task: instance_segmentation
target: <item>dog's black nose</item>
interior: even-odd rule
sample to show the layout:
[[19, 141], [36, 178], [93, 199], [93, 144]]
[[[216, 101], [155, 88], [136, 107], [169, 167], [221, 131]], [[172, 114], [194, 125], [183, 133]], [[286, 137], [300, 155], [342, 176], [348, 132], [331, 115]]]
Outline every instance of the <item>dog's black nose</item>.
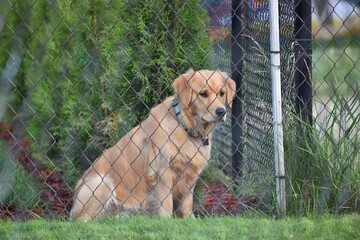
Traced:
[[226, 114], [226, 109], [222, 108], [217, 108], [215, 111], [216, 115], [221, 118], [222, 117]]

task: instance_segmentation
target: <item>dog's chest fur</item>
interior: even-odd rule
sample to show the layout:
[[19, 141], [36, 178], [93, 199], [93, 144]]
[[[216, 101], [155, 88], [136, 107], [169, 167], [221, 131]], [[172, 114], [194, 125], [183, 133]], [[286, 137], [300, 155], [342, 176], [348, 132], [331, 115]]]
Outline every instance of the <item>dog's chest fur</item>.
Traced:
[[210, 154], [211, 144], [207, 145], [203, 145], [201, 140], [195, 139], [190, 139], [185, 143], [184, 147], [180, 148], [178, 153], [170, 160], [170, 168], [179, 176], [184, 176], [188, 174], [192, 175], [196, 174], [197, 178], [207, 165], [210, 158]]

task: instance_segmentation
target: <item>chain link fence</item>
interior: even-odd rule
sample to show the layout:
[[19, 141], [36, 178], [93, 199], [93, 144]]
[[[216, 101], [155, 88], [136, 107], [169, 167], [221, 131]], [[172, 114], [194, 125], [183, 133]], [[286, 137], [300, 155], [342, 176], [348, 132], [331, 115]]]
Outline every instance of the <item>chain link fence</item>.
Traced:
[[[156, 1], [74, 1], [39, 0], [35, 1], [0, 1], [0, 8], [0, 155], [0, 218], [23, 220], [39, 217], [67, 219], [75, 201], [86, 213], [94, 204], [105, 204], [107, 209], [93, 214], [144, 212], [161, 214], [162, 208], [175, 210], [175, 214], [202, 216], [240, 215], [247, 212], [258, 212], [271, 215], [276, 213], [276, 203], [271, 95], [269, 1], [257, 0], [221, 1], [205, 0], [169, 1], [163, 4]], [[308, 0], [280, 1], [279, 6], [283, 119], [287, 193], [287, 212], [291, 214], [360, 212], [360, 161], [359, 147], [360, 95], [358, 78], [360, 74], [359, 47], [360, 6], [358, 1], [343, 0], [312, 1]], [[177, 169], [170, 160], [159, 167], [154, 159], [166, 159], [167, 144], [174, 144], [180, 153], [185, 144], [173, 139], [189, 122], [175, 117], [177, 109], [167, 104], [166, 96], [186, 94], [173, 88], [174, 80], [191, 69], [220, 69], [219, 73], [196, 76], [209, 81], [192, 101], [205, 103], [212, 91], [217, 91], [217, 97], [210, 104], [214, 104], [222, 95], [212, 84], [224, 81], [223, 89], [230, 81], [225, 72], [235, 80], [237, 89], [233, 104], [232, 115], [229, 110], [227, 120], [215, 129], [211, 139], [191, 133], [186, 136], [200, 145], [191, 157], [182, 155], [173, 158], [189, 159], [189, 164], [174, 178], [177, 183], [165, 184], [170, 169]], [[165, 118], [158, 117], [168, 112], [149, 113], [157, 104], [168, 107], [169, 114], [173, 113], [177, 126], [168, 135], [154, 138], [155, 133], [147, 130], [144, 119], [157, 124], [159, 129], [164, 131]], [[149, 160], [148, 170], [140, 171], [138, 166], [127, 155], [131, 144], [134, 154]], [[100, 183], [79, 181], [85, 172], [100, 176]], [[199, 157], [209, 160], [204, 171], [196, 170], [193, 163]], [[140, 143], [131, 137], [134, 132], [142, 133], [147, 141]], [[154, 147], [155, 156], [151, 156], [147, 143], [164, 141]], [[194, 176], [188, 172], [195, 172], [196, 181], [189, 185], [182, 176]], [[213, 147], [208, 158], [204, 149], [208, 140]], [[116, 159], [123, 155], [125, 165], [117, 166]], [[103, 159], [102, 167], [93, 163], [100, 155]], [[112, 156], [106, 155], [105, 149], [115, 149]], [[180, 103], [180, 111], [193, 111]], [[139, 180], [130, 184], [130, 174]], [[156, 201], [158, 209], [147, 206]], [[192, 86], [190, 91], [197, 92], [197, 88]], [[186, 145], [189, 150], [194, 145]], [[124, 190], [121, 194], [116, 189]]]

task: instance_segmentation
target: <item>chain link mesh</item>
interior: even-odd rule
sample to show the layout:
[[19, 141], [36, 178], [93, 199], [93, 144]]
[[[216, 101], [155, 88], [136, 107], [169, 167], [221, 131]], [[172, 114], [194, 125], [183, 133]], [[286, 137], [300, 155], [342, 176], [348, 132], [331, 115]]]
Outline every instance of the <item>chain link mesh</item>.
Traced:
[[[0, 1], [0, 16], [0, 217], [17, 220], [32, 219], [38, 217], [67, 219], [71, 210], [77, 182], [103, 151], [113, 146], [135, 126], [151, 115], [148, 111], [158, 104], [163, 104], [165, 98], [174, 94], [172, 85], [175, 79], [189, 69], [218, 69], [232, 75], [236, 71], [241, 72], [242, 80], [238, 92], [242, 106], [242, 116], [238, 119], [244, 132], [241, 136], [241, 175], [235, 176], [232, 161], [232, 136], [239, 134], [233, 131], [233, 122], [227, 121], [214, 131], [210, 162], [197, 181], [194, 190], [193, 211], [196, 216], [223, 215], [237, 215], [251, 211], [274, 214], [276, 209], [272, 120], [270, 64], [269, 2], [264, 0], [238, 0], [241, 16], [232, 11], [235, 1], [192, 0], [161, 3], [157, 1], [75, 1], [39, 0], [34, 1]], [[360, 95], [358, 78], [360, 69], [359, 53], [360, 7], [358, 1], [346, 0], [309, 1], [303, 0], [286, 1], [279, 0], [280, 24], [282, 96], [288, 212], [301, 215], [309, 211], [339, 213], [360, 211], [359, 152]], [[299, 11], [307, 4], [311, 4], [311, 15], [300, 19], [300, 26], [312, 32], [312, 38], [297, 38]], [[231, 58], [235, 54], [241, 54], [243, 69], [233, 69]], [[232, 36], [232, 23], [235, 18], [241, 20], [242, 28], [237, 36]], [[174, 190], [166, 185], [169, 191], [167, 196], [150, 196], [161, 205]], [[111, 201], [109, 211], [131, 212]], [[231, 51], [238, 36], [241, 36], [241, 53]], [[304, 55], [312, 63], [301, 69], [298, 64]], [[311, 120], [302, 118], [298, 104], [310, 113]], [[135, 171], [132, 164], [122, 177]], [[156, 146], [163, 158], [164, 146]], [[100, 198], [95, 190], [88, 185], [95, 198]], [[104, 178], [105, 188], [114, 188]], [[296, 80], [300, 68], [303, 81]], [[141, 186], [145, 181], [146, 176], [139, 176]], [[135, 143], [132, 139], [119, 149]], [[130, 194], [125, 201], [135, 197], [128, 188]], [[183, 197], [178, 196], [173, 202], [182, 201]], [[147, 158], [145, 150], [139, 149], [141, 154]], [[165, 178], [167, 170], [158, 175]], [[311, 82], [310, 90], [304, 86]], [[310, 46], [302, 45], [305, 40]]]

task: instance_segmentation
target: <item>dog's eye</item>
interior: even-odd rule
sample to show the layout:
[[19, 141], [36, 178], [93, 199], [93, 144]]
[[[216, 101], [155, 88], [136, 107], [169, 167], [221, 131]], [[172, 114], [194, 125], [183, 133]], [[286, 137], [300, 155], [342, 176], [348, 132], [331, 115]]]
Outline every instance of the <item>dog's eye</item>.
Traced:
[[219, 93], [220, 97], [222, 97], [226, 94], [222, 91]]
[[208, 94], [205, 90], [204, 92], [200, 92], [199, 94], [200, 96], [205, 98], [208, 97]]

